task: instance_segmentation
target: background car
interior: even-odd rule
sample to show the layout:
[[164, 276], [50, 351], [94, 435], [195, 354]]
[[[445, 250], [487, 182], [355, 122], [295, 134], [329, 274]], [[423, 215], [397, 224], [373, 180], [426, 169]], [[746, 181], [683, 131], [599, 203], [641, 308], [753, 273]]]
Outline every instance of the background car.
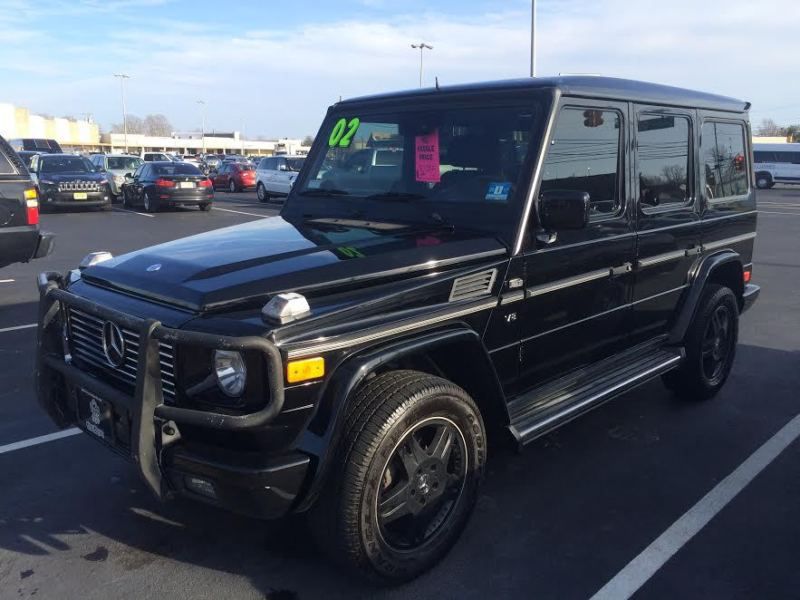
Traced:
[[99, 172], [87, 158], [72, 154], [39, 154], [31, 158], [31, 175], [37, 189], [42, 210], [52, 207], [93, 208], [111, 209], [111, 195], [106, 173]]
[[122, 187], [125, 182], [125, 175], [133, 173], [143, 163], [142, 159], [136, 156], [121, 154], [93, 154], [89, 160], [102, 172], [106, 172], [109, 184], [111, 194], [113, 199], [119, 198], [122, 192]]
[[224, 162], [219, 168], [213, 179], [214, 187], [218, 189], [226, 189], [231, 192], [240, 192], [244, 190], [252, 190], [256, 185], [256, 173], [254, 167], [248, 163]]
[[289, 193], [306, 157], [278, 156], [261, 159], [256, 172], [256, 189], [259, 202], [268, 202], [274, 197], [285, 198]]
[[162, 161], [169, 162], [173, 161], [171, 157], [165, 153], [161, 152], [144, 152], [142, 155], [142, 159], [146, 162]]
[[33, 151], [43, 153], [55, 153], [59, 154], [64, 152], [56, 140], [43, 138], [18, 138], [7, 141], [13, 149], [18, 152], [23, 151]]
[[41, 152], [35, 151], [30, 151], [24, 150], [22, 151], [17, 151], [17, 154], [23, 162], [26, 168], [30, 170], [30, 166], [32, 157], [38, 154], [41, 154]]
[[27, 262], [33, 258], [39, 258], [49, 254], [53, 247], [53, 235], [49, 233], [41, 233], [39, 227], [39, 214], [37, 193], [26, 167], [5, 140], [0, 136], [0, 267], [19, 262]]
[[197, 206], [204, 211], [209, 211], [213, 200], [214, 192], [211, 180], [204, 176], [196, 166], [185, 163], [177, 163], [170, 161], [161, 161], [157, 162], [146, 162], [140, 165], [129, 182], [123, 187], [123, 204], [127, 207], [141, 206], [148, 212], [155, 212], [164, 207]]

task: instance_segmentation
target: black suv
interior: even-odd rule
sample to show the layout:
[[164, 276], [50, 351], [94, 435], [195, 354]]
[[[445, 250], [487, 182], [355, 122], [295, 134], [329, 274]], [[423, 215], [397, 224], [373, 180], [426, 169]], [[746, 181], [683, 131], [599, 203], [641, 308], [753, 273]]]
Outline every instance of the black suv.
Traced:
[[[734, 365], [739, 315], [755, 301], [760, 289], [750, 282], [756, 221], [747, 102], [623, 79], [569, 77], [513, 81], [398, 93], [340, 102], [331, 108], [280, 216], [190, 237], [117, 257], [96, 254], [82, 271], [42, 274], [37, 380], [40, 402], [60, 426], [75, 424], [132, 461], [157, 497], [181, 495], [263, 518], [308, 511], [315, 534], [332, 558], [382, 581], [410, 579], [439, 561], [461, 532], [474, 506], [488, 453], [504, 432], [521, 446], [616, 396], [658, 376], [679, 396], [697, 401], [717, 394]], [[381, 146], [397, 153], [393, 160], [347, 169], [353, 154]]]
[[43, 233], [39, 231], [39, 209], [37, 193], [24, 164], [6, 141], [0, 136], [0, 268], [16, 262], [27, 262], [33, 258], [40, 258], [49, 254], [53, 247], [53, 234]]
[[59, 208], [100, 208], [104, 210], [112, 210], [111, 195], [107, 175], [82, 156], [71, 154], [38, 154], [30, 158], [30, 170], [38, 190], [42, 209]]

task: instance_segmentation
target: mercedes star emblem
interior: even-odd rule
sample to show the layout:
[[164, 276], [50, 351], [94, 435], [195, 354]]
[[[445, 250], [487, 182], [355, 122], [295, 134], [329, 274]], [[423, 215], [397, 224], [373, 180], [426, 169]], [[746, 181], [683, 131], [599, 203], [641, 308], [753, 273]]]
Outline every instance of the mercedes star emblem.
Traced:
[[109, 365], [115, 368], [121, 368], [125, 361], [125, 340], [121, 330], [115, 323], [108, 321], [103, 326], [102, 340], [103, 350], [107, 361]]
[[153, 272], [158, 271], [161, 269], [162, 265], [160, 263], [156, 263], [151, 265], [145, 270], [148, 272]]

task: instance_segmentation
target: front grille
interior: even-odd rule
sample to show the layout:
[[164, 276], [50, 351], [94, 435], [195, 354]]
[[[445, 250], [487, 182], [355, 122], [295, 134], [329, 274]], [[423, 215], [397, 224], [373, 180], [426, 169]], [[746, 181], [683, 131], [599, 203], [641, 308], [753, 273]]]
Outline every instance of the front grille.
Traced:
[[100, 183], [96, 181], [66, 181], [58, 183], [58, 192], [96, 192], [100, 191]]
[[[94, 370], [109, 375], [113, 379], [109, 383], [132, 393], [136, 385], [139, 345], [139, 333], [120, 326], [125, 342], [124, 364], [120, 367], [114, 367], [107, 361], [103, 348], [103, 328], [105, 321], [93, 315], [70, 307], [68, 312], [70, 349], [73, 356]], [[159, 353], [163, 395], [166, 402], [174, 402], [176, 394], [176, 384], [173, 345], [159, 341]]]

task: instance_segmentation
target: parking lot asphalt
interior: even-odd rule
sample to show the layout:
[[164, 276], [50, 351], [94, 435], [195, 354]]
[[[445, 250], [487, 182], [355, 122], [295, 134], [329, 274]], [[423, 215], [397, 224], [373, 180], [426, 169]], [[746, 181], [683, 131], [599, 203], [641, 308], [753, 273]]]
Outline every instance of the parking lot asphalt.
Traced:
[[[717, 399], [691, 405], [673, 398], [656, 380], [542, 439], [518, 455], [504, 449], [491, 453], [486, 483], [473, 518], [456, 547], [439, 567], [408, 585], [392, 590], [378, 590], [340, 573], [321, 558], [300, 518], [264, 523], [184, 502], [161, 505], [149, 496], [129, 465], [81, 434], [26, 447], [13, 444], [55, 432], [37, 406], [32, 387], [36, 306], [35, 276], [39, 271], [72, 269], [86, 252], [103, 249], [117, 254], [170, 239], [275, 214], [277, 207], [258, 204], [253, 194], [218, 194], [215, 210], [207, 213], [189, 209], [150, 216], [130, 212], [45, 214], [41, 224], [58, 235], [56, 254], [41, 260], [0, 270], [0, 292], [0, 599], [10, 598], [343, 598], [589, 598], [602, 589], [617, 590], [610, 597], [663, 598], [797, 598], [800, 587], [800, 480], [797, 476], [800, 443], [786, 433], [800, 409], [800, 187], [759, 192], [759, 220], [753, 278], [763, 289], [758, 303], [742, 318], [738, 354], [731, 378]], [[754, 466], [777, 441], [786, 442], [755, 470]]]

